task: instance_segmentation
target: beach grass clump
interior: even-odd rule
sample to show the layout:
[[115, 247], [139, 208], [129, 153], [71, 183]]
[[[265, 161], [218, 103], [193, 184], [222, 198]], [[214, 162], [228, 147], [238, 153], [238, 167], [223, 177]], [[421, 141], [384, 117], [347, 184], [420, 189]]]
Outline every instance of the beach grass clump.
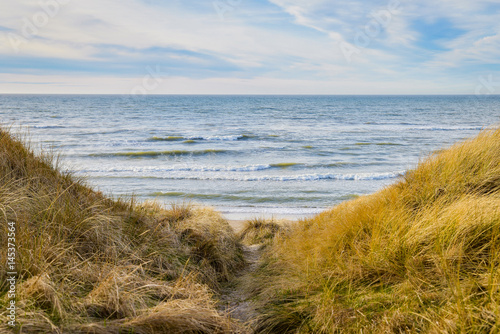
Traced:
[[244, 265], [243, 252], [237, 237], [227, 222], [219, 213], [208, 207], [193, 210], [189, 218], [183, 221], [182, 224], [176, 226], [176, 231], [180, 237], [180, 240], [190, 248], [191, 260], [201, 269], [199, 274], [205, 276], [205, 281], [213, 287], [218, 288], [217, 283], [222, 282], [226, 282], [233, 277], [233, 273], [237, 272]]
[[275, 239], [267, 249], [261, 267], [253, 276], [253, 290], [258, 298], [260, 316], [255, 332], [264, 333], [494, 333], [500, 330], [500, 131], [483, 131], [479, 136], [433, 155], [405, 174], [397, 183], [374, 194], [343, 203], [311, 219], [300, 222], [291, 234]]
[[273, 219], [255, 218], [246, 222], [243, 228], [238, 234], [240, 242], [246, 245], [262, 244], [265, 245], [270, 244], [276, 238], [282, 236], [287, 233], [291, 232], [291, 226], [285, 221]]
[[[153, 333], [161, 332], [178, 333], [224, 333], [237, 331], [238, 325], [227, 316], [217, 310], [215, 294], [220, 282], [227, 280], [243, 265], [242, 250], [237, 238], [225, 220], [213, 210], [183, 204], [165, 208], [156, 203], [139, 204], [134, 201], [113, 200], [90, 188], [81, 180], [56, 168], [56, 159], [46, 154], [37, 154], [22, 140], [2, 129], [0, 136], [0, 263], [7, 263], [7, 223], [14, 223], [16, 228], [17, 262], [17, 332], [28, 333]], [[5, 265], [0, 270], [0, 309], [5, 310], [9, 301]], [[0, 332], [9, 331], [6, 314], [3, 310], [0, 314]]]

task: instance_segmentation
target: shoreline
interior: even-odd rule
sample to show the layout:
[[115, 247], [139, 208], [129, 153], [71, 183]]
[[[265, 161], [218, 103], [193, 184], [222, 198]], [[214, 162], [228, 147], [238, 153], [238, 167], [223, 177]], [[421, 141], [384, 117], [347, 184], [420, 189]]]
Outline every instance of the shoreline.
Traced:
[[242, 215], [236, 215], [238, 214], [233, 215], [231, 214], [221, 213], [222, 215], [229, 224], [236, 234], [242, 231], [245, 226], [245, 224], [249, 221], [256, 219], [275, 220], [285, 222], [291, 224], [299, 222], [300, 220], [314, 217], [315, 215], [300, 216], [283, 214], [281, 215], [273, 215], [271, 216], [263, 214], [250, 216], [241, 214]]
[[289, 224], [296, 224], [301, 220], [314, 217], [315, 215], [300, 216], [294, 215], [287, 215], [287, 214], [267, 216], [265, 215], [255, 215], [251, 216], [243, 215], [240, 216], [236, 215], [234, 216], [221, 213], [224, 218], [228, 223], [236, 234], [239, 234], [245, 227], [247, 222], [254, 220], [261, 219], [268, 221], [275, 221], [284, 223]]
[[228, 221], [246, 221], [254, 219], [264, 219], [268, 220], [273, 219], [277, 220], [298, 221], [298, 220], [311, 218], [329, 209], [328, 207], [322, 208], [298, 208], [290, 207], [286, 208], [246, 207], [222, 206], [210, 204], [197, 203], [196, 205], [213, 207], [218, 212]]
[[240, 233], [243, 229], [245, 225], [245, 223], [249, 220], [232, 220], [226, 219], [226, 220], [236, 234]]

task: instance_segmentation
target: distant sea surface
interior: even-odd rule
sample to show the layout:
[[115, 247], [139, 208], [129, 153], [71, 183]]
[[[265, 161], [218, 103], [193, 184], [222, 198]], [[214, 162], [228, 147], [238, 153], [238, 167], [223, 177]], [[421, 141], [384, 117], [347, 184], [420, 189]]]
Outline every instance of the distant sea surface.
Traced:
[[62, 156], [63, 166], [78, 176], [84, 176], [90, 185], [106, 193], [118, 197], [136, 196], [139, 200], [155, 199], [167, 203], [190, 202], [213, 206], [231, 219], [259, 216], [296, 218], [315, 214], [348, 199], [374, 192], [390, 184], [432, 152], [478, 134], [484, 128], [495, 126], [500, 120], [500, 97], [450, 96], [140, 96], [96, 96], [0, 95], [0, 119], [3, 125], [12, 126], [14, 131], [28, 132], [34, 147], [52, 148]]

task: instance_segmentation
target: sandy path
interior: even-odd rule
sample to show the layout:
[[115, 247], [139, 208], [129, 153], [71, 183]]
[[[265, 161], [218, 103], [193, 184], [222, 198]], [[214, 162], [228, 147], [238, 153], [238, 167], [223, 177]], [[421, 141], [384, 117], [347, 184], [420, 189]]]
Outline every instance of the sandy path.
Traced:
[[220, 310], [229, 314], [231, 318], [238, 320], [244, 324], [254, 320], [257, 315], [253, 309], [249, 300], [250, 296], [245, 290], [243, 285], [245, 280], [258, 268], [261, 254], [261, 245], [253, 245], [249, 246], [243, 246], [244, 256], [247, 264], [236, 276], [233, 280], [227, 283], [222, 287], [220, 299]]
[[[250, 328], [253, 320], [255, 320], [258, 314], [254, 310], [251, 304], [251, 295], [245, 287], [245, 283], [252, 279], [251, 276], [258, 268], [260, 263], [263, 245], [259, 244], [249, 246], [243, 245], [243, 253], [246, 263], [245, 267], [241, 269], [231, 281], [224, 284], [221, 289], [220, 300], [220, 311], [229, 314], [231, 318], [236, 319]], [[237, 235], [244, 227], [247, 220], [228, 220], [228, 222]], [[290, 224], [297, 222], [287, 220], [286, 222]]]

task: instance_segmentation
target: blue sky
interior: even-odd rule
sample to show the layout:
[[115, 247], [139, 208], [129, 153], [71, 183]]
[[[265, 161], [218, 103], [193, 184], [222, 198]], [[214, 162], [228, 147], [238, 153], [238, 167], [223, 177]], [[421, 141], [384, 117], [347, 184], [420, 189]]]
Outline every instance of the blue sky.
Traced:
[[500, 94], [500, 0], [422, 0], [418, 1], [402, 0], [373, 1], [347, 0], [172, 0], [18, 0], [0, 2], [0, 93], [44, 93], [179, 94], [476, 94]]

